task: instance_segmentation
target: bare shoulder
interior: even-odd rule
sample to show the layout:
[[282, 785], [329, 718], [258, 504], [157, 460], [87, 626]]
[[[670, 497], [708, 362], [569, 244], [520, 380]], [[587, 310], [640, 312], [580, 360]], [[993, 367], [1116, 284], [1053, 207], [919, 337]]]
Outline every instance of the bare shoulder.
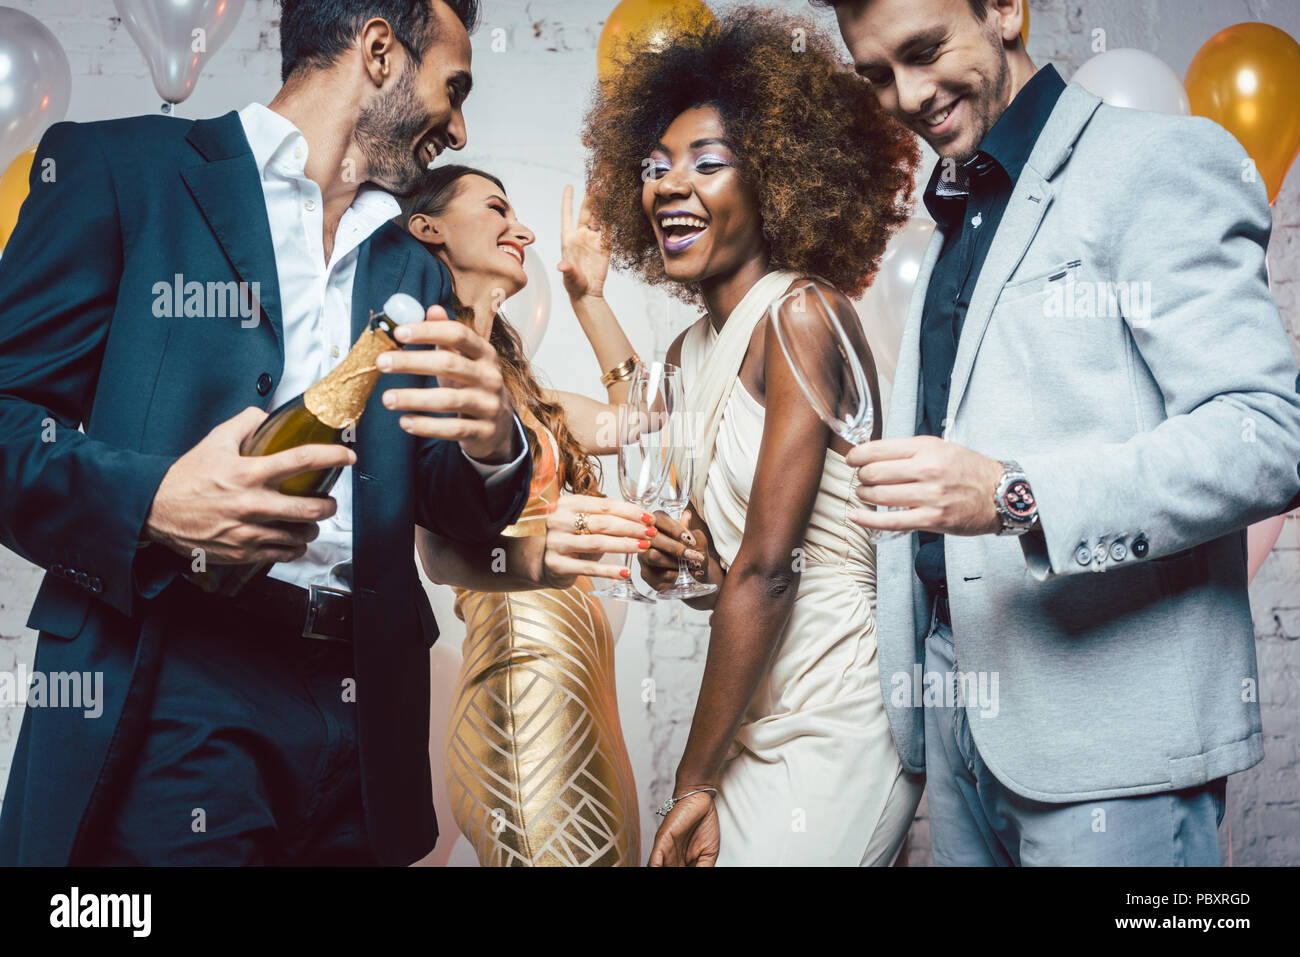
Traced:
[[[828, 306], [841, 318], [856, 317], [856, 311], [852, 303], [837, 287], [821, 277], [806, 275], [793, 280], [782, 295], [788, 295], [802, 288], [811, 290], [806, 295], [813, 296], [820, 295]], [[811, 308], [807, 306], [800, 308], [798, 300], [791, 299], [792, 308], [783, 311], [783, 318], [795, 323], [806, 322], [815, 322]]]
[[680, 365], [682, 356], [683, 344], [688, 335], [702, 323], [708, 321], [708, 316], [704, 315], [681, 332], [672, 342], [665, 357], [667, 362], [674, 365]]
[[837, 306], [841, 304], [846, 305], [852, 308], [851, 303], [837, 287], [828, 281], [818, 276], [810, 275], [803, 275], [793, 280], [787, 288], [784, 294], [788, 294], [803, 286], [810, 286], [814, 288], [832, 304]]

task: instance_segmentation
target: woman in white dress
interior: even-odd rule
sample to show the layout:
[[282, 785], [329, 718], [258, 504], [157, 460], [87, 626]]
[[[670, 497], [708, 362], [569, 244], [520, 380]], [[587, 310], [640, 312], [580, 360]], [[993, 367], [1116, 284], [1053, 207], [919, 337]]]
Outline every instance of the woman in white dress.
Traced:
[[[811, 279], [846, 316], [871, 279], [890, 233], [905, 221], [918, 152], [913, 140], [880, 111], [870, 90], [837, 61], [830, 41], [791, 17], [753, 10], [738, 12], [660, 53], [635, 58], [605, 86], [587, 118], [590, 202], [615, 261], [705, 307], [706, 314], [672, 344], [667, 360], [683, 366], [688, 408], [696, 415], [697, 485], [681, 526], [660, 513], [654, 547], [642, 556], [642, 573], [654, 588], [668, 587], [683, 555], [699, 579], [722, 586], [694, 606], [713, 609], [705, 674], [668, 811], [651, 850], [651, 865], [887, 865], [897, 861], [922, 790], [920, 778], [903, 772], [885, 713], [876, 659], [874, 548], [850, 520], [855, 473], [843, 460], [848, 447], [821, 423], [802, 394], [765, 319], [768, 306], [798, 282]], [[869, 372], [874, 401], [880, 401], [874, 369]]]

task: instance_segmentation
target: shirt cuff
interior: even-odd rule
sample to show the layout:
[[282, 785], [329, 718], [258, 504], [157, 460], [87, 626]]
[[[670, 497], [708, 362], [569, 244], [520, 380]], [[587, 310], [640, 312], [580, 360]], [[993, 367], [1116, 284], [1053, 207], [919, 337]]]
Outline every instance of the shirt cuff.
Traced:
[[529, 443], [521, 422], [516, 414], [514, 420], [522, 449], [518, 456], [511, 462], [503, 464], [490, 464], [481, 462], [471, 457], [462, 449], [462, 453], [469, 462], [484, 480], [485, 487], [490, 488], [502, 482], [516, 469], [524, 462], [529, 452]]

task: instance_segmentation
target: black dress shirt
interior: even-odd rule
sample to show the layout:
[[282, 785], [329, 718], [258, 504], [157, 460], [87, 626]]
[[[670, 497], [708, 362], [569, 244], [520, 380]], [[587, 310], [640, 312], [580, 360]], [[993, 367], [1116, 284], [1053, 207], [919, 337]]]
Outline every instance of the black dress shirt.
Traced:
[[[1045, 66], [1022, 88], [979, 145], [973, 157], [960, 167], [939, 162], [924, 193], [924, 202], [945, 238], [929, 282], [923, 310], [920, 349], [922, 398], [916, 435], [943, 435], [950, 385], [960, 333], [979, 274], [1016, 182], [1065, 85], [1053, 66]], [[914, 569], [931, 594], [947, 591], [943, 536], [921, 531]]]

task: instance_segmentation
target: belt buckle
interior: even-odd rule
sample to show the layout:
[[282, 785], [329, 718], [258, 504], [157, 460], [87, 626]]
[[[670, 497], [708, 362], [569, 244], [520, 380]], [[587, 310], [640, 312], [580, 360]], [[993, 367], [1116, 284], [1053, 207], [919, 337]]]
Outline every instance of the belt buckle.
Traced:
[[347, 643], [347, 639], [315, 632], [314, 628], [320, 594], [327, 592], [351, 599], [352, 595], [348, 592], [336, 588], [309, 583], [308, 588], [308, 602], [307, 613], [302, 632], [302, 637], [330, 642]]

